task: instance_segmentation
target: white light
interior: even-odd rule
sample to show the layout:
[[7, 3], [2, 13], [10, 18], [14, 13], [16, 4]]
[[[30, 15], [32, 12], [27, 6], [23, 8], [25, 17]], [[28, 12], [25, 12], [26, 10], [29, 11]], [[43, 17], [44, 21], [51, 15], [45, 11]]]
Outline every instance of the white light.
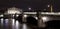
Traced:
[[0, 14], [0, 17], [3, 17], [3, 13], [1, 16]]
[[50, 5], [47, 6], [50, 7]]
[[60, 12], [57, 13], [60, 14]]
[[15, 29], [15, 19], [11, 19], [12, 21], [12, 29]]
[[1, 20], [1, 24], [3, 24], [4, 19], [2, 17]]
[[44, 22], [48, 21], [48, 17], [42, 17], [43, 22]]
[[24, 15], [24, 17], [27, 17], [27, 15]]
[[10, 19], [5, 19], [5, 23], [6, 27], [8, 27], [8, 23], [10, 22], [8, 22], [9, 20]]
[[16, 29], [19, 29], [19, 23], [17, 19], [16, 22]]
[[40, 14], [56, 14], [54, 12], [50, 13], [52, 12], [43, 12]]
[[24, 14], [37, 14], [37, 12], [24, 12]]
[[18, 20], [16, 20], [16, 24], [18, 27], [19, 23]]
[[8, 14], [16, 14], [14, 13], [20, 14], [20, 11], [18, 10], [8, 10]]
[[27, 25], [25, 24], [23, 24], [23, 29], [27, 29]]
[[31, 8], [28, 9], [31, 10]]
[[13, 17], [15, 16], [14, 14]]
[[22, 13], [22, 9], [17, 8], [15, 7], [11, 7], [13, 8], [8, 8], [7, 14], [16, 14], [14, 13], [21, 14]]
[[19, 15], [16, 15], [17, 18]]
[[15, 21], [15, 19], [12, 19], [12, 25], [14, 25]]
[[41, 12], [41, 14], [52, 15], [60, 15], [60, 13], [48, 12]]
[[38, 17], [35, 17], [36, 20], [38, 20]]
[[46, 17], [42, 17], [42, 19], [46, 20], [47, 18]]
[[5, 23], [8, 23], [8, 19], [5, 19]]

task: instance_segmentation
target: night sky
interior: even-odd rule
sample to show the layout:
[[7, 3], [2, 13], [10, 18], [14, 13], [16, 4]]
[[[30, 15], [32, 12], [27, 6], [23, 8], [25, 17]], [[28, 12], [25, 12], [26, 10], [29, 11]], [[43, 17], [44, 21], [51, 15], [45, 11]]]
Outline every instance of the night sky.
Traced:
[[20, 8], [24, 10], [28, 10], [29, 6], [30, 8], [31, 6], [32, 10], [37, 10], [44, 11], [44, 9], [47, 9], [47, 11], [50, 11], [47, 6], [47, 5], [52, 4], [53, 8], [53, 11], [57, 11], [56, 12], [60, 11], [60, 0], [0, 0], [0, 9], [5, 8], [15, 7]]

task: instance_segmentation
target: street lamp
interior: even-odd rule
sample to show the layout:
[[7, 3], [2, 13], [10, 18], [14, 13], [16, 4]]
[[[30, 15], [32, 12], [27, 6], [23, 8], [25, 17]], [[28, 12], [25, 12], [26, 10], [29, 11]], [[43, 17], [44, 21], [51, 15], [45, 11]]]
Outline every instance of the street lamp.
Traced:
[[24, 17], [27, 17], [27, 15], [24, 15]]
[[4, 17], [3, 13], [2, 15], [1, 13], [0, 17]]
[[16, 15], [17, 18], [19, 15]]
[[40, 19], [44, 20], [42, 21], [45, 22], [49, 20], [47, 16], [46, 18], [45, 16]]
[[36, 20], [38, 20], [38, 17], [35, 17]]

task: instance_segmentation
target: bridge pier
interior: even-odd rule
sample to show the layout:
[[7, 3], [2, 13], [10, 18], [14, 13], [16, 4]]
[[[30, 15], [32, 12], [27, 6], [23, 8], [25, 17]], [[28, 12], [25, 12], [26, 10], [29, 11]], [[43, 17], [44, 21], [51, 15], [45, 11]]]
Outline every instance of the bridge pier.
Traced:
[[41, 28], [45, 28], [46, 26], [42, 19], [41, 20], [41, 16], [40, 14], [38, 21], [38, 27]]

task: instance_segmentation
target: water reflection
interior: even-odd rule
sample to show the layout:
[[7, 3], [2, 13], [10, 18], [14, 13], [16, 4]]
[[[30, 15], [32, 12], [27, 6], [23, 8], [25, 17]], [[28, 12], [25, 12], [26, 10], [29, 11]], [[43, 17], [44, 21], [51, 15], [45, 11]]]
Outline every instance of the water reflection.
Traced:
[[24, 22], [23, 27], [22, 29], [27, 29], [27, 26]]
[[28, 29], [27, 24], [26, 23], [20, 24], [18, 20], [15, 21], [15, 19], [5, 19], [1, 18], [1, 24], [4, 24], [0, 27], [3, 27], [0, 29]]
[[8, 29], [8, 25], [9, 21], [8, 23], [9, 20], [7, 19], [6, 18], [4, 23], [6, 24], [4, 25], [6, 29]]
[[1, 25], [1, 29], [3, 29], [3, 23], [4, 19], [2, 18], [0, 19], [1, 23], [0, 21]]
[[17, 19], [16, 22], [16, 29], [19, 29], [19, 23]]
[[9, 20], [7, 19], [5, 19], [5, 22], [7, 26]]
[[4, 19], [2, 17], [1, 19], [1, 23], [3, 26], [3, 23]]
[[12, 21], [12, 29], [15, 29], [15, 19], [11, 19]]

